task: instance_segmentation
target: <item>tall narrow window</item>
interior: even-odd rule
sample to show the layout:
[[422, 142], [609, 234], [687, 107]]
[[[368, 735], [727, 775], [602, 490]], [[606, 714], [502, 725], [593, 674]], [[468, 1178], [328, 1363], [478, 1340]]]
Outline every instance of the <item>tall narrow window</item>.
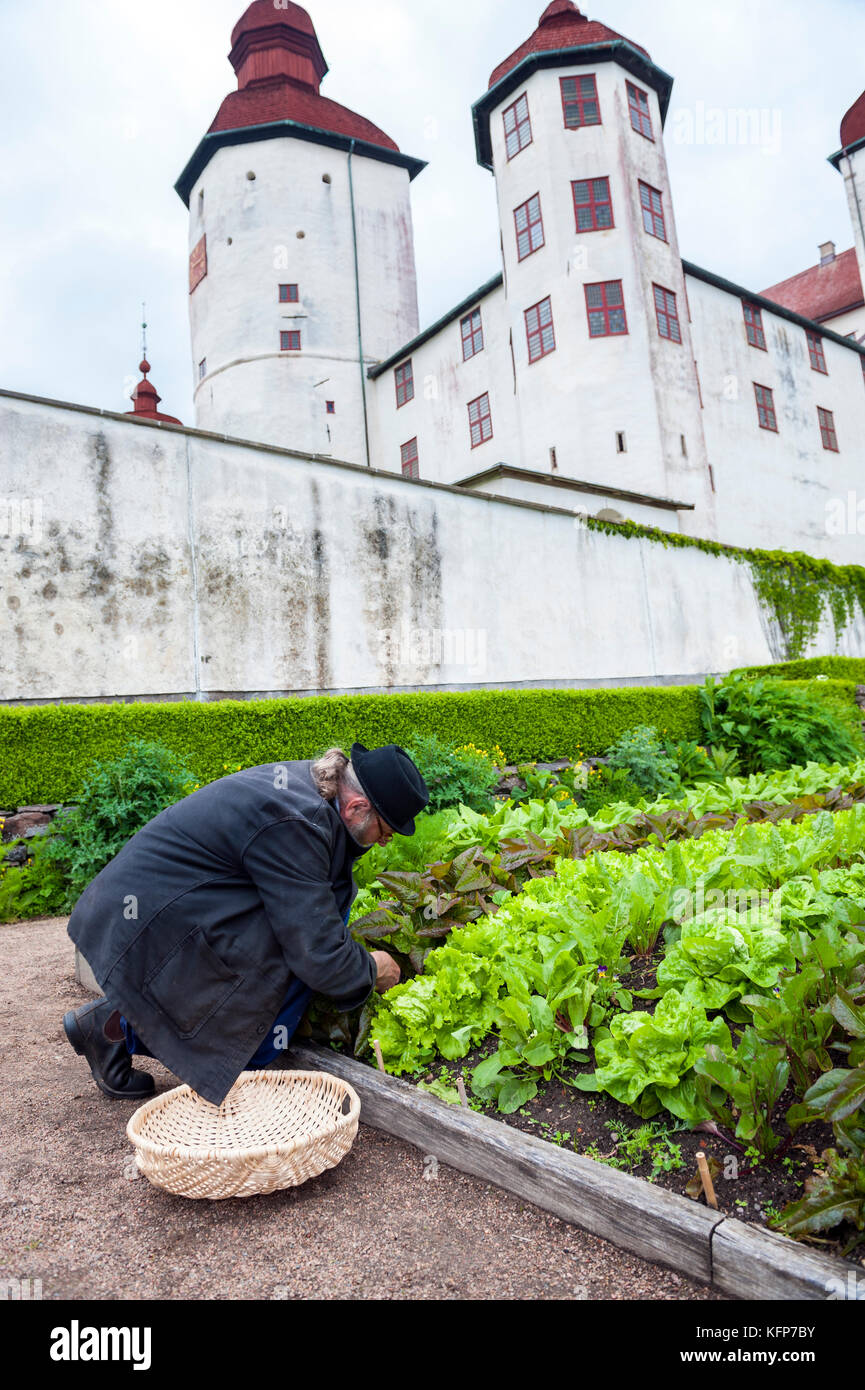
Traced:
[[628, 101], [631, 124], [633, 129], [650, 140], [654, 140], [648, 96], [646, 92], [638, 88], [628, 81], [627, 86]]
[[609, 336], [627, 334], [627, 328], [621, 281], [612, 281], [584, 285], [585, 292], [590, 337]]
[[280, 332], [280, 346], [282, 351], [300, 351], [301, 347], [301, 333], [297, 330], [291, 330]]
[[396, 404], [398, 408], [414, 398], [412, 363], [410, 360], [395, 369]]
[[758, 417], [758, 422], [761, 428], [777, 432], [777, 425], [772, 390], [767, 387], [754, 383]]
[[488, 392], [468, 403], [470, 430], [471, 447], [474, 448], [492, 438], [493, 433]]
[[681, 344], [681, 335], [677, 307], [676, 294], [656, 284], [653, 284], [654, 299], [659, 335]]
[[560, 84], [564, 121], [566, 129], [576, 129], [583, 126], [600, 124], [601, 120], [595, 74], [560, 78]]
[[203, 380], [206, 375], [207, 369], [206, 359], [202, 359], [199, 364], [199, 380]]
[[743, 301], [743, 310], [747, 341], [752, 345], [763, 350], [767, 350], [762, 321], [762, 313], [759, 307]]
[[525, 311], [525, 317], [528, 348], [528, 357], [530, 364], [555, 350], [555, 339], [551, 303], [551, 298], [547, 298]]
[[806, 334], [811, 368], [824, 374], [828, 374], [821, 335], [806, 329]]
[[419, 476], [418, 442], [416, 437], [401, 445], [401, 465], [403, 476], [417, 479]]
[[299, 290], [297, 284], [281, 284], [279, 287], [279, 302], [285, 303], [288, 302], [299, 302]]
[[539, 194], [538, 193], [516, 208], [514, 213], [518, 256], [520, 262], [545, 244]]
[[460, 323], [463, 355], [463, 361], [467, 360], [483, 350], [484, 344], [480, 307], [462, 318]]
[[506, 149], [508, 160], [512, 159], [515, 155], [532, 142], [532, 135], [527, 96], [524, 92], [512, 105], [505, 109], [503, 115]]
[[645, 231], [658, 238], [667, 241], [662, 198], [661, 192], [642, 181], [638, 181], [642, 216]]
[[818, 407], [817, 411], [823, 447], [828, 450], [839, 452], [834, 422], [834, 416], [832, 411]]
[[580, 232], [610, 228], [614, 226], [609, 183], [607, 176], [588, 180], [572, 181], [572, 188], [575, 208], [576, 230]]
[[332, 415], [335, 414], [335, 402], [330, 400], [326, 401], [326, 414]]

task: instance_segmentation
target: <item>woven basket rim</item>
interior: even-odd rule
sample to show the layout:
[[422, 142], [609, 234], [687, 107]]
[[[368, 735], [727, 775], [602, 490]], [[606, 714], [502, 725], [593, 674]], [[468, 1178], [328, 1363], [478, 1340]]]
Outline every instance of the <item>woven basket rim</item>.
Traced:
[[[197, 1095], [193, 1088], [184, 1083], [152, 1098], [137, 1109], [127, 1122], [126, 1131], [128, 1138], [135, 1148], [154, 1156], [197, 1160], [206, 1159], [213, 1162], [229, 1164], [269, 1157], [278, 1154], [289, 1157], [299, 1149], [321, 1137], [314, 1132], [284, 1142], [243, 1148], [221, 1150], [210, 1147], [160, 1143], [138, 1133], [138, 1128], [153, 1113], [171, 1104], [181, 1095]], [[360, 1099], [352, 1086], [338, 1077], [326, 1072], [280, 1069], [276, 1071], [259, 1070], [242, 1072], [231, 1089], [239, 1085], [280, 1085], [284, 1082], [299, 1078], [333, 1082], [351, 1102], [349, 1112], [336, 1115], [333, 1129], [328, 1132], [334, 1136], [359, 1119]]]

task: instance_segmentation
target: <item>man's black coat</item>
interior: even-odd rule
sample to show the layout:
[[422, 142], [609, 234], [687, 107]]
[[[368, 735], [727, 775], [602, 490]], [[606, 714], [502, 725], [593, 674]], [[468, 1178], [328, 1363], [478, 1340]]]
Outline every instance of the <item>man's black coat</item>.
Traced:
[[363, 1004], [374, 987], [375, 965], [367, 951], [350, 936], [342, 920], [356, 892], [351, 875], [352, 862], [364, 851], [348, 833], [335, 807], [320, 796], [311, 775], [310, 761], [260, 765], [210, 783], [162, 812], [141, 829], [83, 891], [69, 919], [68, 932], [90, 965], [107, 998], [126, 1016], [153, 1055], [207, 1100], [220, 1104], [275, 1020], [293, 975], [346, 1010]]

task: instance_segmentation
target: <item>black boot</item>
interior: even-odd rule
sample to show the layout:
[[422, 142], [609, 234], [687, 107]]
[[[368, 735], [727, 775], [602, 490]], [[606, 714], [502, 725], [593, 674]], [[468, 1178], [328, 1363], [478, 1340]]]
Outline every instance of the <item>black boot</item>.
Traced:
[[69, 1041], [76, 1053], [85, 1057], [98, 1087], [107, 1095], [114, 1098], [141, 1100], [155, 1090], [155, 1084], [150, 1073], [133, 1070], [118, 1012], [104, 996], [65, 1014], [63, 1020], [63, 1026]]

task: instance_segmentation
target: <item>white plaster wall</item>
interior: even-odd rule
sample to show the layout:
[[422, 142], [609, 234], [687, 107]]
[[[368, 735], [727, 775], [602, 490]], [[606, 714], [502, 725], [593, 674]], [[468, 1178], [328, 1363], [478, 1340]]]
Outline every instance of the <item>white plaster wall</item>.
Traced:
[[[827, 528], [828, 510], [853, 489], [860, 495], [865, 461], [865, 385], [859, 354], [824, 338], [823, 344], [828, 376], [811, 369], [805, 328], [763, 310], [766, 351], [748, 344], [740, 299], [689, 275], [688, 290], [693, 318], [692, 326], [704, 407], [704, 426], [716, 489], [717, 535], [725, 542], [748, 547], [798, 549], [842, 563], [861, 563], [865, 557], [863, 533], [849, 528], [843, 535]], [[759, 427], [753, 382], [773, 389], [778, 434]], [[840, 453], [822, 448], [816, 406], [833, 411]]]
[[865, 305], [835, 316], [826, 320], [824, 326], [843, 337], [853, 335], [860, 343], [865, 337]]
[[[5, 701], [159, 696], [198, 697], [409, 687], [615, 683], [689, 677], [773, 658], [772, 634], [756, 602], [747, 567], [724, 558], [591, 532], [573, 516], [417, 483], [393, 476], [92, 411], [8, 395], [0, 396], [0, 473], [5, 501], [27, 498], [39, 502], [39, 532], [0, 535], [1, 699]], [[865, 655], [865, 625], [860, 623], [843, 641], [850, 654]]]
[[[420, 477], [453, 484], [498, 462], [520, 463], [518, 414], [508, 336], [508, 321], [503, 291], [500, 287], [473, 302], [469, 310], [480, 307], [485, 348], [463, 362], [460, 314], [400, 361], [412, 360], [415, 399], [397, 407], [394, 366], [371, 381], [372, 466], [401, 472], [401, 445], [417, 436]], [[467, 404], [485, 392], [489, 393], [493, 437], [472, 449]]]
[[[359, 359], [356, 289], [347, 152], [288, 137], [220, 148], [192, 190], [190, 202], [190, 251], [207, 235], [208, 273], [189, 297], [197, 425], [201, 428], [365, 463], [362, 392], [364, 385]], [[356, 154], [352, 159], [365, 368], [384, 357], [417, 332], [417, 303], [408, 173], [402, 168]], [[301, 352], [280, 352], [280, 330], [301, 329]], [[278, 300], [279, 283], [298, 283], [300, 303], [281, 304]], [[327, 416], [325, 400], [334, 400], [335, 413]], [[206, 375], [199, 381], [199, 363], [206, 359]], [[199, 214], [199, 192], [204, 191], [203, 213]]]
[[675, 532], [680, 532], [679, 512], [658, 508], [609, 495], [590, 493], [582, 489], [556, 486], [542, 479], [534, 480], [504, 476], [481, 481], [472, 485], [470, 490], [531, 501], [550, 508], [566, 509], [575, 513], [596, 516], [601, 509], [613, 509], [625, 519]]

